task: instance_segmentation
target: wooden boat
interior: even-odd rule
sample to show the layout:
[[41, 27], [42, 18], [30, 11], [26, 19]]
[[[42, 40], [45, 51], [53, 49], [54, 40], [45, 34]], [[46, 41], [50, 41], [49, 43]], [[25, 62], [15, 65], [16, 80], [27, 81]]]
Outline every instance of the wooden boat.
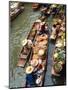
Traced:
[[41, 8], [41, 10], [40, 10], [42, 15], [48, 17], [50, 16], [52, 12], [50, 8], [49, 9], [49, 5], [48, 7]]
[[20, 13], [24, 11], [24, 7], [19, 8], [21, 9], [15, 9], [14, 11], [10, 11], [10, 19], [11, 21], [15, 19]]
[[[30, 47], [28, 48], [27, 44], [24, 46], [23, 46], [19, 56], [19, 59], [17, 65], [19, 67], [24, 67], [29, 59], [31, 52], [32, 48]], [[31, 40], [33, 42], [37, 32], [34, 28], [33, 30], [33, 25], [32, 28], [29, 33], [27, 37], [27, 40]], [[24, 44], [26, 41], [25, 39]]]
[[[64, 72], [65, 61], [66, 63], [65, 58], [65, 50], [64, 49], [62, 50], [61, 48], [60, 52], [54, 52], [53, 57], [53, 62], [52, 71], [52, 75], [57, 76], [61, 76], [63, 71], [64, 73], [65, 71]], [[56, 51], [56, 48], [55, 49]]]
[[32, 4], [32, 8], [33, 10], [37, 10], [40, 6], [41, 5], [37, 3], [33, 3], [35, 4]]
[[[29, 65], [31, 65], [34, 69], [30, 74], [28, 74], [29, 72], [26, 72], [26, 76], [28, 76], [28, 75], [32, 75], [33, 77], [35, 77], [34, 81], [32, 81], [34, 83], [34, 85], [32, 84], [32, 85], [29, 85], [29, 82], [26, 77], [26, 87], [32, 87], [32, 86], [43, 86], [44, 83], [44, 76], [45, 76], [46, 66], [47, 66], [47, 49], [48, 49], [48, 34], [47, 33], [45, 33], [41, 35], [38, 35], [37, 33], [35, 37], [34, 47], [32, 48], [32, 53], [30, 59], [29, 59]], [[26, 67], [26, 69], [30, 66]], [[38, 39], [40, 39], [38, 40]], [[30, 82], [30, 83], [32, 83]], [[45, 37], [45, 38], [44, 38]], [[44, 43], [43, 43], [44, 42]], [[41, 45], [41, 46], [40, 45]], [[35, 76], [36, 76], [36, 77]]]
[[66, 46], [65, 41], [65, 32], [63, 30], [62, 33], [59, 32], [56, 39], [55, 45], [55, 49], [53, 55], [53, 62], [52, 71], [52, 75], [57, 76], [61, 76], [63, 71], [64, 71], [65, 61], [66, 63], [65, 58], [65, 44]]

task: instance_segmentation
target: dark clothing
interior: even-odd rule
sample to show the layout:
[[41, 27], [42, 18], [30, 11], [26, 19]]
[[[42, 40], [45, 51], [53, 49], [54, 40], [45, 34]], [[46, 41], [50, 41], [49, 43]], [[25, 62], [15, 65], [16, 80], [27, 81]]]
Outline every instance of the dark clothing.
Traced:
[[33, 87], [37, 85], [35, 83], [36, 77], [32, 72], [30, 75], [29, 73], [26, 77], [26, 87]]
[[46, 24], [42, 25], [40, 32], [39, 30], [39, 35], [43, 34], [48, 32], [49, 31], [45, 29], [45, 25]]

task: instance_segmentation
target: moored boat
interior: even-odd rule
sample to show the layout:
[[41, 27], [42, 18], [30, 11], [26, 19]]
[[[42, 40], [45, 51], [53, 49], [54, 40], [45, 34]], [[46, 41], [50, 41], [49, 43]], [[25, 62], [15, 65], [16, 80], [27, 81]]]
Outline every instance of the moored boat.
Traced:
[[[44, 81], [44, 77], [46, 69], [47, 61], [47, 56], [48, 42], [48, 33], [46, 32], [39, 34], [39, 30], [38, 33], [36, 35], [34, 45], [32, 49], [32, 53], [30, 58], [29, 61], [29, 66], [26, 67], [26, 72], [27, 70], [26, 75], [26, 87], [40, 86], [43, 86]], [[30, 69], [29, 67], [31, 66], [33, 68]], [[32, 80], [30, 80], [31, 77]], [[34, 77], [34, 81], [33, 79]], [[29, 68], [29, 71], [28, 69]]]
[[[57, 31], [56, 31], [56, 42], [55, 42], [55, 49], [53, 54], [53, 67], [52, 67], [52, 75], [54, 75], [54, 76], [61, 76], [63, 71], [64, 72], [65, 61], [66, 62], [65, 59], [66, 56], [65, 56], [65, 46], [67, 45], [65, 44], [66, 42], [65, 42], [65, 26], [61, 24], [63, 23], [64, 21], [61, 20], [61, 22], [59, 23], [59, 25], [56, 26], [58, 28], [56, 29]], [[63, 27], [62, 29], [61, 27]], [[57, 33], [57, 32], [59, 32]], [[64, 28], [64, 29], [63, 28]]]
[[38, 10], [40, 6], [41, 5], [37, 3], [33, 3], [35, 4], [32, 4], [32, 9], [34, 10]]
[[20, 8], [22, 9], [16, 9], [15, 11], [11, 12], [10, 13], [10, 19], [11, 21], [15, 19], [24, 9], [24, 7]]
[[22, 43], [23, 46], [21, 52], [19, 56], [19, 59], [17, 65], [19, 67], [24, 67], [29, 59], [31, 52], [32, 48], [32, 44], [35, 38], [37, 31], [35, 28], [35, 23], [34, 23], [27, 37], [27, 39], [23, 40]]
[[10, 19], [11, 21], [15, 19], [20, 13], [24, 11], [24, 6], [20, 5], [21, 4], [17, 2], [13, 3], [10, 2], [10, 11], [9, 16], [10, 14]]

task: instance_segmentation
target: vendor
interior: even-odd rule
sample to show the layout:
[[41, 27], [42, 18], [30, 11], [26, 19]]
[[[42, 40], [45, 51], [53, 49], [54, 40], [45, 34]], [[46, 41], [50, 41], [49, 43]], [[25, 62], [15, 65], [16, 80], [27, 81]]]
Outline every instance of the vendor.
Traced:
[[40, 28], [40, 26], [41, 20], [39, 19], [35, 21], [32, 27], [34, 27], [31, 29], [39, 30]]
[[55, 40], [56, 38], [56, 25], [54, 24], [53, 23], [52, 30], [50, 37], [51, 40]]
[[48, 17], [49, 16], [49, 12], [50, 10], [48, 4], [47, 6], [42, 8], [41, 11], [41, 16], [45, 16]]
[[41, 28], [39, 30], [39, 35], [46, 33], [46, 31], [48, 28], [47, 24], [45, 27], [45, 22], [41, 22], [40, 24]]
[[30, 39], [26, 39], [22, 41], [23, 48], [24, 46], [29, 48], [33, 46], [33, 44], [31, 40]]
[[60, 31], [61, 24], [57, 23], [56, 26], [56, 34], [57, 36]]
[[35, 81], [36, 75], [35, 77], [33, 73], [34, 67], [33, 66], [29, 66], [27, 67], [26, 68], [26, 87], [34, 87], [35, 85]]

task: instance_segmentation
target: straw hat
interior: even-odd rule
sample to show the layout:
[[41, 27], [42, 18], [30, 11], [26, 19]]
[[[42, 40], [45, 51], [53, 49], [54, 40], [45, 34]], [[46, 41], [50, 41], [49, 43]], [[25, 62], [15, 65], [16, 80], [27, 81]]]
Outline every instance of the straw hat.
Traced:
[[58, 53], [54, 53], [53, 57], [56, 59], [58, 57]]
[[24, 39], [22, 42], [22, 46], [25, 46], [27, 43], [27, 39]]
[[33, 45], [32, 41], [28, 39], [27, 42], [28, 40], [28, 46], [32, 46]]
[[36, 84], [40, 84], [42, 81], [42, 76], [38, 77], [36, 80]]
[[37, 66], [38, 64], [38, 60], [37, 59], [33, 59], [32, 61], [31, 59], [31, 65], [33, 66]]
[[58, 43], [57, 45], [56, 43], [56, 47], [62, 47], [62, 43]]
[[54, 34], [53, 33], [50, 37], [50, 39], [56, 39], [56, 35]]
[[56, 6], [56, 4], [52, 4], [51, 7], [51, 8], [55, 8]]
[[56, 21], [61, 24], [63, 22], [61, 21], [63, 20], [59, 19]]
[[34, 54], [32, 58], [34, 59], [38, 59], [38, 55], [36, 54]]
[[41, 25], [44, 25], [45, 23], [46, 22], [41, 22]]
[[34, 68], [32, 66], [28, 66], [26, 69], [26, 73], [29, 74], [33, 72]]
[[41, 20], [39, 19], [34, 22], [41, 23]]
[[55, 46], [58, 47], [62, 47], [63, 45], [61, 40], [58, 40]]
[[39, 57], [40, 56], [44, 55], [44, 50], [42, 49], [40, 49], [38, 53]]

